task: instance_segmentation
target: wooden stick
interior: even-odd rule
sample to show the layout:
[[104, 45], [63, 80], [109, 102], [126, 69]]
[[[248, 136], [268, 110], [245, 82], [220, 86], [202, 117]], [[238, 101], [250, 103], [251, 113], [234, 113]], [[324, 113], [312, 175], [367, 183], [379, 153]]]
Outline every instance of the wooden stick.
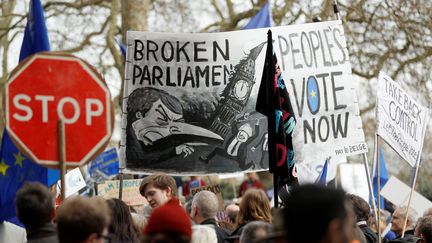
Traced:
[[377, 171], [377, 205], [378, 203], [377, 217], [378, 239], [378, 243], [382, 243], [380, 224], [381, 226], [380, 219], [381, 206], [380, 199], [381, 199], [380, 194], [380, 170], [380, 162], [381, 164], [380, 157], [380, 137], [377, 133], [376, 136], [376, 151]]
[[66, 189], [65, 180], [66, 167], [65, 160], [65, 128], [64, 123], [62, 119], [61, 118], [58, 122], [58, 151], [59, 163], [61, 179], [61, 202], [63, 202], [64, 201], [66, 197], [65, 193]]
[[123, 188], [123, 180], [124, 178], [123, 169], [121, 169], [119, 175], [120, 182], [119, 187], [119, 199], [122, 200]]
[[[372, 181], [370, 175], [371, 175], [368, 163], [367, 154], [365, 153], [363, 153], [363, 160], [367, 178], [368, 186], [370, 195], [373, 200], [372, 201], [372, 208], [374, 215], [375, 222], [378, 222], [377, 210], [375, 201], [375, 197], [373, 193]], [[376, 223], [377, 228], [377, 232], [379, 231], [378, 226]]]
[[401, 237], [403, 238], [404, 237], [407, 224], [407, 221], [409, 213], [412, 197], [416, 183], [419, 167], [420, 162], [419, 160], [416, 164], [416, 167], [413, 180], [412, 182], [411, 189], [408, 202], [407, 209], [404, 221], [403, 229]]

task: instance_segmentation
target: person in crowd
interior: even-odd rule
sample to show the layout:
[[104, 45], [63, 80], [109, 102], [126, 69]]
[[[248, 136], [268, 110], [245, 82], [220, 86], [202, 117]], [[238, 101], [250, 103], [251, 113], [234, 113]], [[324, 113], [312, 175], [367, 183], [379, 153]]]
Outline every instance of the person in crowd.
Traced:
[[217, 237], [217, 243], [223, 243], [228, 235], [228, 232], [218, 226], [216, 222], [216, 216], [218, 209], [218, 199], [216, 195], [212, 192], [204, 190], [197, 193], [194, 197], [192, 202], [191, 217], [196, 224], [209, 225], [213, 227], [216, 233]]
[[353, 234], [350, 239], [349, 243], [368, 243], [368, 242], [364, 233], [360, 227], [356, 225], [354, 225]]
[[183, 207], [184, 209], [188, 215], [191, 215], [192, 208], [192, 204], [193, 198], [189, 200], [183, 205]]
[[266, 242], [261, 240], [261, 239], [265, 237], [270, 233], [272, 229], [272, 225], [270, 223], [262, 221], [252, 221], [245, 226], [240, 236], [240, 243], [247, 243], [262, 242], [260, 243]]
[[213, 243], [218, 242], [218, 239], [214, 228], [209, 225], [193, 225], [192, 228], [192, 239], [191, 243]]
[[423, 218], [425, 216], [432, 216], [432, 208], [429, 208], [425, 210], [423, 214]]
[[191, 242], [192, 234], [192, 224], [190, 219], [183, 208], [179, 204], [178, 198], [171, 198], [168, 202], [154, 209], [150, 217], [146, 226], [143, 231], [143, 243], [152, 243], [156, 242], [173, 243], [187, 243]]
[[260, 181], [256, 172], [252, 172], [250, 173], [246, 173], [247, 179], [245, 180], [241, 183], [238, 196], [241, 197], [242, 197], [247, 190], [251, 188], [262, 189], [263, 191], [265, 190], [264, 186], [261, 181]]
[[89, 198], [81, 196], [75, 196], [67, 199], [57, 208], [57, 227], [59, 242], [62, 243], [102, 243], [110, 239], [108, 232], [108, 226], [110, 222], [110, 211], [106, 201], [102, 198], [97, 197]]
[[240, 204], [240, 210], [237, 216], [237, 227], [230, 235], [229, 239], [234, 239], [239, 238], [245, 225], [252, 221], [262, 221], [266, 222], [271, 223], [272, 219], [270, 203], [264, 191], [259, 189], [249, 189], [244, 195], [242, 200]]
[[140, 241], [139, 237], [140, 237], [139, 233], [138, 228], [136, 228], [134, 223], [129, 209], [127, 205], [121, 200], [114, 198], [106, 201], [110, 209], [110, 216], [111, 220], [108, 229], [109, 234], [115, 237], [118, 242], [125, 243], [137, 243]]
[[236, 221], [239, 210], [239, 206], [233, 202], [229, 202], [225, 204], [225, 206], [224, 211], [219, 212], [217, 215], [217, 219], [219, 226], [229, 232], [235, 231], [236, 227]]
[[[396, 238], [396, 234], [392, 231], [391, 232], [390, 227], [391, 213], [387, 211], [383, 210], [381, 210], [380, 217], [380, 229], [382, 233], [383, 241], [383, 242], [387, 242]], [[377, 235], [378, 235], [377, 230], [377, 226], [375, 222], [375, 218], [372, 214], [369, 219], [369, 225], [371, 230]]]
[[184, 197], [192, 196], [189, 194], [191, 193], [191, 189], [202, 187], [207, 185], [205, 181], [203, 180], [198, 176], [190, 176], [190, 180], [186, 181], [182, 192]]
[[27, 242], [26, 235], [26, 231], [22, 228], [12, 223], [6, 221], [2, 221], [1, 223], [0, 221], [0, 242], [8, 242], [23, 243]]
[[55, 201], [54, 196], [47, 187], [40, 183], [27, 183], [20, 189], [18, 191], [16, 195], [16, 207], [18, 219], [24, 224], [27, 232], [27, 241], [31, 243], [58, 242], [56, 226], [52, 223], [55, 216]]
[[147, 222], [147, 218], [143, 215], [138, 213], [131, 213], [132, 219], [136, 228], [137, 230], [138, 228], [138, 232], [141, 236], [141, 229], [142, 229], [146, 226]]
[[231, 204], [226, 205], [225, 210], [225, 214], [230, 222], [234, 224], [236, 224], [236, 220], [238, 213], [240, 209], [239, 206], [234, 203], [229, 203]]
[[[400, 242], [402, 241], [415, 242], [419, 239], [418, 238], [414, 236], [414, 230], [417, 220], [417, 213], [415, 209], [411, 208], [408, 210], [408, 208], [404, 206], [405, 207], [397, 207], [392, 216], [391, 223], [392, 223], [391, 230], [398, 236], [393, 240], [388, 242]], [[403, 238], [402, 236], [405, 217], [407, 214], [408, 211], [408, 215], [406, 226], [406, 229]]]
[[272, 237], [276, 242], [299, 243], [346, 243], [351, 241], [355, 232], [353, 232], [355, 224], [354, 215], [345, 195], [344, 191], [337, 189], [329, 188], [318, 185], [311, 184], [309, 185], [304, 185], [294, 188], [284, 201], [285, 207], [283, 210], [283, 226], [281, 231], [272, 233]]
[[428, 215], [425, 216], [419, 219], [415, 230], [415, 235], [420, 238], [420, 242], [425, 243], [432, 243], [432, 216]]
[[367, 222], [371, 214], [371, 212], [369, 204], [362, 198], [358, 196], [353, 194], [348, 194], [350, 195], [346, 195], [351, 203], [355, 216], [355, 220], [356, 220], [358, 226], [363, 233], [366, 239], [367, 243], [373, 243], [378, 242], [378, 239], [376, 234], [371, 229], [368, 225]]
[[177, 196], [177, 189], [175, 181], [173, 177], [169, 175], [162, 173], [155, 173], [144, 178], [141, 183], [139, 190], [141, 195], [146, 198], [149, 204], [153, 209], [162, 205], [172, 198]]

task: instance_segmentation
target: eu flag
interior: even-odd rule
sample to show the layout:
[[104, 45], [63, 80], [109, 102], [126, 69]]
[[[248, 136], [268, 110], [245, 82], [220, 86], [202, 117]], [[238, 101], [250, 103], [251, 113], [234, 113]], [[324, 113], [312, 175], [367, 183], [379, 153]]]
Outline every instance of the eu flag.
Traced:
[[328, 159], [326, 160], [320, 175], [317, 182], [319, 184], [325, 186], [327, 185], [327, 177], [328, 163]]
[[286, 185], [290, 187], [298, 185], [295, 168], [294, 155], [292, 136], [296, 121], [288, 93], [281, 70], [277, 63], [277, 59], [272, 44], [272, 33], [269, 29], [268, 34], [266, 57], [261, 82], [259, 89], [256, 106], [256, 110], [264, 115], [268, 117], [268, 137], [269, 159], [269, 168], [270, 172], [276, 174], [277, 178], [277, 190]]
[[270, 27], [271, 25], [271, 11], [269, 2], [267, 2], [255, 16], [243, 27], [244, 30], [247, 29], [261, 28]]
[[[380, 147], [380, 178], [379, 176], [380, 184], [380, 191], [384, 186], [389, 178], [388, 172], [386, 166], [382, 149]], [[374, 196], [375, 198], [375, 202], [378, 203], [377, 201], [378, 195], [378, 178], [377, 171], [378, 167], [376, 158], [374, 158], [373, 173], [373, 180], [372, 178]], [[380, 196], [380, 204], [381, 210], [385, 208], [384, 198]]]
[[45, 51], [49, 51], [50, 47], [48, 35], [45, 20], [43, 8], [40, 0], [32, 0], [30, 4], [30, 8], [28, 16], [28, 21], [25, 28], [23, 43], [22, 44], [19, 59], [20, 62], [27, 57], [38, 52]]
[[[49, 186], [55, 183], [59, 178], [59, 171], [45, 168], [38, 165], [24, 156], [12, 142], [7, 132], [4, 130], [1, 146], [0, 155], [1, 159], [0, 164], [0, 221], [15, 219], [15, 195], [18, 189], [23, 185], [25, 181], [37, 181]], [[39, 0], [32, 0], [30, 4], [30, 8], [28, 16], [28, 21], [25, 29], [23, 43], [21, 48], [19, 60], [21, 61], [30, 55], [42, 51], [49, 51], [50, 49], [48, 36], [47, 32], [42, 4]]]

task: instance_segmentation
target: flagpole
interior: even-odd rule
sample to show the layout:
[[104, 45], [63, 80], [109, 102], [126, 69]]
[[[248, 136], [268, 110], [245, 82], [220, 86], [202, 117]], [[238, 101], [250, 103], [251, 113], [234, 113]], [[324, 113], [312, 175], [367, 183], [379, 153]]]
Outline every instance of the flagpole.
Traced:
[[123, 188], [123, 178], [124, 180], [123, 168], [119, 168], [120, 171], [119, 176], [120, 183], [119, 188], [119, 199], [122, 200]]
[[277, 179], [278, 181], [277, 174], [278, 173], [273, 173], [273, 180], [274, 192], [273, 196], [274, 200], [274, 207], [277, 208], [278, 206], [278, 186]]
[[419, 167], [420, 162], [420, 158], [419, 158], [416, 164], [416, 167], [413, 180], [412, 181], [411, 189], [408, 202], [407, 209], [405, 217], [404, 222], [402, 233], [401, 239], [402, 238], [404, 237], [407, 224], [407, 221], [409, 213], [412, 197], [416, 183]]
[[380, 148], [380, 137], [377, 133], [376, 135], [376, 149], [375, 154], [376, 152], [377, 170], [377, 200], [378, 204], [377, 217], [377, 224], [378, 232], [377, 230], [378, 236], [378, 243], [381, 243], [382, 241], [381, 237], [380, 222], [381, 203], [379, 202], [381, 201], [380, 194], [380, 186], [381, 188], [380, 182], [381, 178], [380, 171], [380, 163], [381, 163], [379, 154]]
[[65, 158], [65, 128], [63, 118], [58, 121], [58, 154], [61, 179], [61, 201], [63, 202], [65, 199], [65, 175], [66, 171]]
[[[377, 211], [375, 200], [375, 197], [373, 193], [372, 181], [370, 175], [371, 175], [368, 163], [367, 154], [365, 153], [363, 153], [363, 160], [366, 173], [367, 181], [370, 195], [372, 199], [372, 208], [374, 215], [375, 222], [378, 222]], [[377, 233], [378, 231], [380, 229], [377, 229]]]
[[336, 16], [336, 19], [338, 20], [342, 19], [340, 17], [340, 14], [337, 1], [338, 0], [334, 0], [333, 3], [333, 9]]

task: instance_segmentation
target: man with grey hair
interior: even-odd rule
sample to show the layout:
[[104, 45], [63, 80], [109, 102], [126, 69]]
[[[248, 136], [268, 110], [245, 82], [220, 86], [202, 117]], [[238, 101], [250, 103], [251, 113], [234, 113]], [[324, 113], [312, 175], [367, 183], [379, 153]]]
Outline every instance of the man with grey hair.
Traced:
[[240, 236], [240, 243], [251, 243], [255, 242], [266, 243], [267, 241], [261, 239], [265, 237], [271, 232], [272, 228], [271, 224], [267, 222], [261, 221], [252, 221], [245, 226]]
[[192, 219], [196, 224], [207, 225], [211, 225], [214, 227], [217, 237], [219, 243], [225, 242], [225, 238], [228, 236], [228, 232], [218, 226], [215, 219], [218, 209], [218, 199], [214, 193], [209, 191], [204, 190], [197, 193], [194, 197], [192, 203], [192, 207], [190, 215]]
[[[417, 213], [414, 209], [410, 207], [409, 209], [405, 206], [401, 207], [398, 207], [394, 212], [392, 216], [391, 223], [392, 224], [391, 229], [397, 236], [394, 240], [388, 242], [417, 242], [418, 238], [414, 236], [414, 228], [416, 224], [418, 218], [418, 214]], [[404, 237], [402, 238], [403, 229], [405, 217], [407, 215], [407, 211], [408, 211], [408, 215], [406, 227]]]

